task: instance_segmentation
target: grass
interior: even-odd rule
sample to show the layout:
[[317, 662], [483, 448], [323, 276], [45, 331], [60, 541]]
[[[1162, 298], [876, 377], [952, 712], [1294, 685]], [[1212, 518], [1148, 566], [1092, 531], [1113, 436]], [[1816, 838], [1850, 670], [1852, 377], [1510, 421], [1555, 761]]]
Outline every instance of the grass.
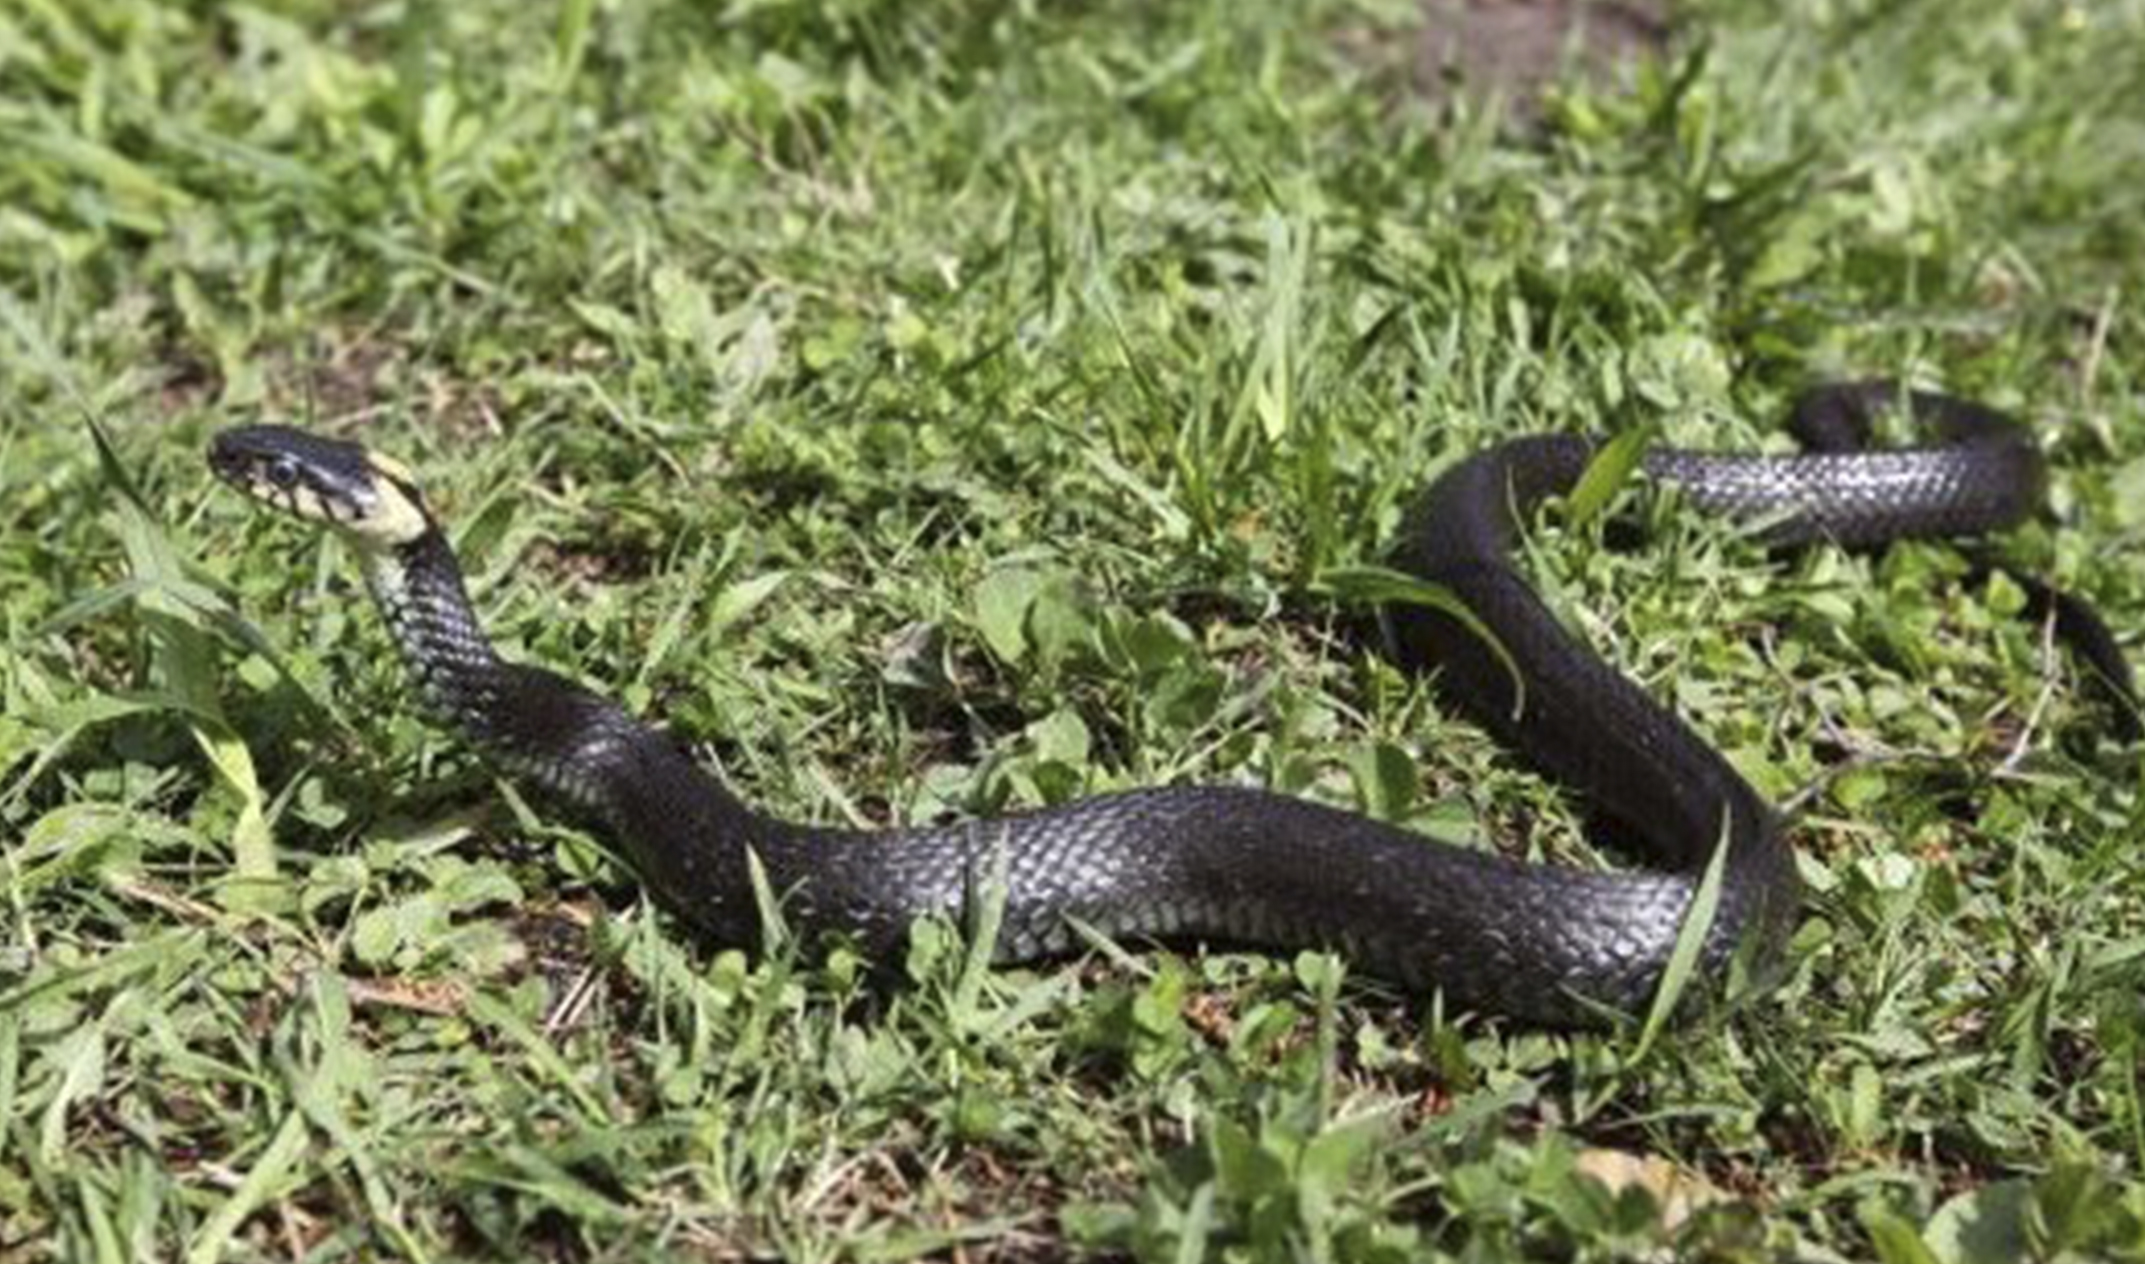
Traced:
[[2100, 603], [2129, 645], [2145, 609], [2145, 287], [2141, 3], [1697, 4], [1674, 50], [1614, 85], [1564, 87], [1529, 137], [1475, 105], [1425, 106], [1366, 49], [1405, 39], [1405, 4], [510, 3], [189, 5], [18, 0], [0, 12], [0, 890], [0, 1259], [998, 1258], [2069, 1260], [2145, 1258], [2145, 822], [2138, 767], [2003, 583], [1977, 584], [1945, 548], [1782, 559], [1657, 503], [1643, 549], [1601, 548], [1596, 528], [1537, 533], [1530, 571], [1572, 623], [1801, 814], [1794, 836], [1812, 892], [1785, 979], [1738, 1009], [1656, 1039], [1511, 1031], [1393, 993], [1334, 960], [1131, 950], [1025, 970], [981, 971], [952, 930], [920, 928], [897, 990], [867, 988], [854, 958], [705, 952], [678, 937], [584, 838], [533, 810], [418, 724], [343, 550], [214, 493], [199, 454], [219, 426], [275, 418], [361, 435], [423, 471], [503, 643], [666, 718], [759, 803], [822, 821], [925, 820], [1174, 780], [1257, 783], [1371, 811], [1455, 841], [1598, 864], [1559, 798], [1347, 636], [1334, 578], [1376, 561], [1409, 492], [1453, 457], [1513, 433], [1657, 427], [1670, 441], [1759, 448], [1799, 384], [1844, 373], [1901, 373], [2017, 410], [2051, 452], [2053, 516], [2005, 542], [2012, 560]]

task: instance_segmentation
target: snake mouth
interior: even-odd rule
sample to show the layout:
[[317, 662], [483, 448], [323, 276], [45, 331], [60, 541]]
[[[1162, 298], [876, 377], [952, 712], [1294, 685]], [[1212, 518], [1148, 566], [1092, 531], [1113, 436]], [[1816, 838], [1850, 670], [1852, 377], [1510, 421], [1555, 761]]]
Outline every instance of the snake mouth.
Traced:
[[256, 427], [218, 433], [209, 445], [208, 462], [213, 473], [228, 486], [250, 498], [302, 518], [333, 518], [330, 499], [324, 496], [319, 473], [308, 468], [295, 452], [279, 450], [278, 437], [269, 428]]
[[222, 482], [248, 494], [256, 494], [256, 462], [254, 456], [241, 445], [231, 442], [229, 433], [216, 435], [211, 442], [207, 456], [211, 471]]

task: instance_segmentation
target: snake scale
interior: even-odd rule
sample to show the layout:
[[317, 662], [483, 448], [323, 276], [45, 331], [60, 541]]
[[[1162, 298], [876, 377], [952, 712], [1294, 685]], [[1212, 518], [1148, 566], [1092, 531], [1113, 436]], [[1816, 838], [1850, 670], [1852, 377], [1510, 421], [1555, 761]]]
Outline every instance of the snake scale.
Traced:
[[[1543, 502], [1571, 492], [1601, 445], [1589, 437], [1542, 435], [1511, 440], [1458, 460], [1422, 493], [1390, 555], [1393, 566], [1458, 597], [1482, 627], [1425, 604], [1396, 604], [1385, 612], [1394, 649], [1407, 666], [1435, 670], [1441, 694], [1525, 761], [1570, 790], [1642, 863], [1628, 872], [1536, 864], [1451, 845], [1352, 812], [1246, 787], [1172, 786], [1101, 795], [1061, 806], [951, 824], [863, 831], [785, 821], [747, 806], [669, 737], [562, 675], [498, 657], [474, 612], [449, 543], [407, 468], [356, 443], [279, 426], [250, 426], [216, 435], [209, 457], [218, 476], [257, 500], [339, 530], [356, 545], [373, 597], [428, 714], [499, 765], [588, 816], [661, 905], [708, 942], [754, 946], [763, 934], [753, 857], [795, 933], [843, 935], [879, 959], [896, 953], [919, 916], [969, 920], [987, 892], [1003, 900], [997, 957], [1028, 960], [1077, 948], [1080, 923], [1111, 936], [1339, 950], [1361, 969], [1443, 997], [1448, 1006], [1559, 1027], [1645, 1010], [1660, 982], [1702, 878], [1718, 856], [1718, 898], [1699, 942], [1703, 976], [1717, 978], [1738, 951], [1774, 960], [1799, 904], [1795, 865], [1778, 815], [1730, 763], [1667, 709], [1572, 638], [1511, 565], [1514, 539]], [[1824, 540], [1846, 545], [1985, 533], [2022, 521], [2040, 504], [2045, 468], [2028, 434], [2004, 415], [1962, 399], [1863, 381], [1818, 387], [1800, 398], [1790, 422], [1805, 448], [1796, 455], [1736, 455], [1653, 448], [1640, 458], [1646, 477], [1679, 488], [1688, 506], [1748, 522], [1762, 538], [1785, 546]], [[1917, 447], [1869, 448], [1872, 418], [1898, 403], [1929, 433]]]

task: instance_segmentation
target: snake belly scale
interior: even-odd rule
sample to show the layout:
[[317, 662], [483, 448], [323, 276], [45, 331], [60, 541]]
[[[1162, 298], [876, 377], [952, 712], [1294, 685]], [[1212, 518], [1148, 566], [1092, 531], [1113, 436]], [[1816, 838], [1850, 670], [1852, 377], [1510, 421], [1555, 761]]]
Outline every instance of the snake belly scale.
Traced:
[[[1681, 720], [1571, 637], [1510, 564], [1511, 544], [1539, 504], [1571, 491], [1599, 447], [1587, 437], [1537, 436], [1503, 443], [1458, 461], [1423, 493], [1391, 555], [1393, 565], [1460, 598], [1499, 645], [1436, 608], [1399, 604], [1387, 612], [1396, 652], [1407, 665], [1437, 671], [1441, 695], [1627, 838], [1643, 868], [1613, 872], [1534, 864], [1448, 845], [1352, 812], [1250, 788], [1170, 786], [1098, 796], [1054, 808], [939, 826], [858, 831], [786, 821], [749, 807], [670, 739], [602, 696], [545, 669], [502, 660], [479, 624], [448, 542], [407, 469], [355, 443], [282, 427], [257, 425], [217, 435], [209, 457], [217, 474], [258, 501], [339, 530], [356, 544], [377, 606], [429, 716], [503, 767], [585, 813], [663, 907], [711, 943], [757, 945], [763, 932], [751, 858], [756, 858], [795, 933], [846, 935], [875, 957], [896, 953], [917, 917], [966, 918], [988, 887], [1003, 900], [997, 956], [1023, 960], [1076, 948], [1079, 922], [1110, 935], [1340, 950], [1365, 971], [1443, 995], [1449, 1006], [1560, 1026], [1643, 1009], [1658, 986], [1703, 873], [1720, 856], [1719, 900], [1705, 931], [1700, 964], [1716, 976], [1738, 950], [1775, 957], [1798, 904], [1794, 863], [1779, 819], [1759, 794]], [[2038, 451], [2017, 424], [1976, 404], [1873, 382], [1820, 387], [1798, 403], [1793, 421], [1807, 451], [1793, 456], [1750, 456], [1653, 449], [1641, 468], [1700, 510], [1742, 519], [1779, 544], [1979, 534], [2018, 522], [2038, 506], [2044, 473]], [[1870, 417], [1898, 402], [1934, 432], [1923, 446], [1867, 450]]]

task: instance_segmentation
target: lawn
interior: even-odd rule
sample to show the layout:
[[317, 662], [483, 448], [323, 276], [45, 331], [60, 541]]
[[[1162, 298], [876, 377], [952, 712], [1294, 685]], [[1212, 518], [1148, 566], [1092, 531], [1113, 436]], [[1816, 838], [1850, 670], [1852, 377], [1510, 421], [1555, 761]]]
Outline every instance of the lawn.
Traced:
[[1521, 100], [1451, 94], [1418, 67], [1412, 2], [519, 1], [0, 2], [0, 1082], [0, 1260], [1244, 1259], [2145, 1261], [2145, 817], [2138, 760], [2008, 583], [1935, 546], [1783, 556], [1635, 487], [1622, 500], [1642, 540], [1551, 520], [1533, 534], [1526, 570], [1570, 624], [1787, 804], [1809, 896], [1780, 981], [1672, 1032], [1530, 1033], [1397, 992], [1334, 958], [1124, 945], [1026, 968], [983, 970], [956, 929], [923, 925], [882, 987], [853, 953], [708, 951], [652, 908], [596, 844], [420, 723], [345, 547], [218, 491], [201, 456], [217, 428], [272, 419], [360, 437], [418, 470], [502, 645], [658, 715], [757, 804], [823, 822], [931, 821], [1164, 782], [1264, 785], [1548, 862], [1603, 865], [1568, 803], [1366, 645], [1345, 577], [1378, 560], [1411, 493], [1448, 461], [1508, 435], [1639, 428], [1691, 446], [1785, 449], [1777, 422], [1799, 387], [1834, 376], [1897, 374], [2015, 411], [2051, 457], [2050, 513], [2001, 542], [2013, 565], [2097, 602], [2133, 655], [2145, 609], [2145, 1], [1694, 2], [1659, 53]]

